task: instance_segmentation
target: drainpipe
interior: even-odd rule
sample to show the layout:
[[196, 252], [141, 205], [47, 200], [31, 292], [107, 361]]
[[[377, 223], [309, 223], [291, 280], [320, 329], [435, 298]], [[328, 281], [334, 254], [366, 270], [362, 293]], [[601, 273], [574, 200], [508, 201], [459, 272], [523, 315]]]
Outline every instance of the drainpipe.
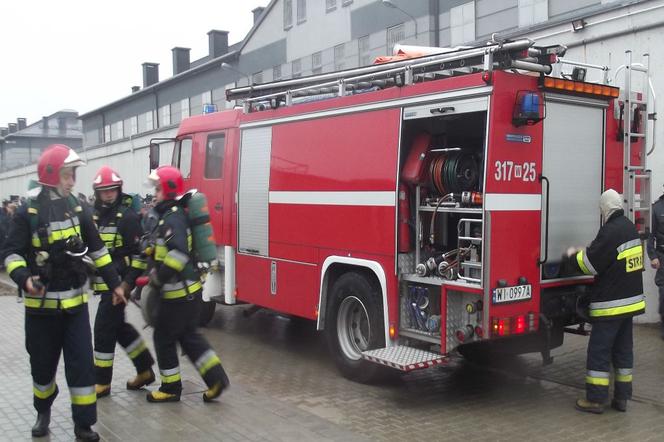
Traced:
[[430, 22], [433, 28], [433, 36], [432, 47], [440, 47], [440, 0], [429, 0], [429, 11], [432, 18]]

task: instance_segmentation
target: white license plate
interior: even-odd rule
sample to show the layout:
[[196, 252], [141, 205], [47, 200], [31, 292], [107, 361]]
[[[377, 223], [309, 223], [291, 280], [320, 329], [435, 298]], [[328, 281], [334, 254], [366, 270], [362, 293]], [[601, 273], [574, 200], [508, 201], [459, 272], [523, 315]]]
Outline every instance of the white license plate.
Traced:
[[493, 298], [492, 300], [494, 304], [504, 303], [527, 300], [532, 298], [532, 286], [529, 284], [525, 285], [506, 287], [502, 287], [494, 289], [493, 294]]

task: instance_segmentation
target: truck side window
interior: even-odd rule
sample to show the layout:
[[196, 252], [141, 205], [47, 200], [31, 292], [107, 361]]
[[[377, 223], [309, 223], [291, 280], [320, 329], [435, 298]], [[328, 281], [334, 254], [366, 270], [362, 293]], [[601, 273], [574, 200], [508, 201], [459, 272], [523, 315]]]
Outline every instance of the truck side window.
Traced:
[[182, 139], [180, 145], [180, 149], [179, 168], [181, 172], [184, 179], [190, 178], [191, 167], [192, 151], [192, 146], [193, 144], [192, 139], [188, 138], [186, 139]]
[[224, 151], [225, 145], [225, 134], [221, 133], [222, 134], [215, 134], [208, 136], [206, 148], [205, 169], [205, 178], [210, 179], [218, 179], [222, 178], [223, 174]]

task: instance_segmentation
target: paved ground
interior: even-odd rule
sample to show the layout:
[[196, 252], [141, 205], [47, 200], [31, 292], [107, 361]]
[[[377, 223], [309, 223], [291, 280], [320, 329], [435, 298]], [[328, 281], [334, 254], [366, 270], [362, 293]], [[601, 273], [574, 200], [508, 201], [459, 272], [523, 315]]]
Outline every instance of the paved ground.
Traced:
[[[664, 342], [659, 339], [657, 328], [642, 326], [635, 328], [636, 355], [635, 396], [628, 413], [609, 411], [600, 416], [580, 414], [573, 409], [573, 401], [582, 394], [586, 338], [569, 335], [563, 347], [554, 351], [555, 363], [544, 368], [538, 355], [504, 359], [486, 368], [458, 360], [445, 367], [413, 373], [383, 385], [366, 386], [347, 381], [338, 374], [327, 354], [323, 339], [311, 327], [263, 311], [245, 319], [241, 307], [224, 307], [218, 311], [212, 323], [204, 332], [218, 351], [231, 379], [232, 387], [217, 404], [204, 404], [201, 399], [202, 382], [189, 362], [181, 362], [186, 387], [182, 402], [177, 404], [146, 404], [143, 392], [124, 391], [124, 381], [133, 374], [128, 359], [120, 353], [116, 358], [116, 373], [111, 397], [99, 400], [99, 422], [96, 426], [104, 440], [148, 441], [207, 440], [237, 441], [381, 440], [510, 441], [515, 440], [664, 441]], [[0, 296], [0, 440], [27, 440], [35, 414], [31, 404], [31, 386], [27, 356], [23, 347], [23, 307], [11, 296]], [[73, 431], [62, 366], [57, 379], [63, 390], [54, 407], [51, 440], [72, 440]], [[130, 307], [130, 321], [137, 325], [143, 325], [137, 308]], [[151, 341], [150, 329], [143, 334]], [[93, 300], [91, 313], [97, 308]]]

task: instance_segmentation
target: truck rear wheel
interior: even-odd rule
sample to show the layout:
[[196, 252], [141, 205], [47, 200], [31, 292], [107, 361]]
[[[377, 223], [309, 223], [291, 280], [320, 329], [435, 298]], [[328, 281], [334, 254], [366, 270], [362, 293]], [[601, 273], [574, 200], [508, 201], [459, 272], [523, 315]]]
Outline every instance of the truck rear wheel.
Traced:
[[331, 290], [325, 326], [326, 338], [336, 364], [344, 377], [358, 382], [367, 383], [375, 381], [382, 378], [385, 371], [381, 366], [362, 359], [361, 355], [363, 351], [385, 347], [384, 323], [380, 291], [359, 273], [351, 272], [343, 275], [335, 282]]

